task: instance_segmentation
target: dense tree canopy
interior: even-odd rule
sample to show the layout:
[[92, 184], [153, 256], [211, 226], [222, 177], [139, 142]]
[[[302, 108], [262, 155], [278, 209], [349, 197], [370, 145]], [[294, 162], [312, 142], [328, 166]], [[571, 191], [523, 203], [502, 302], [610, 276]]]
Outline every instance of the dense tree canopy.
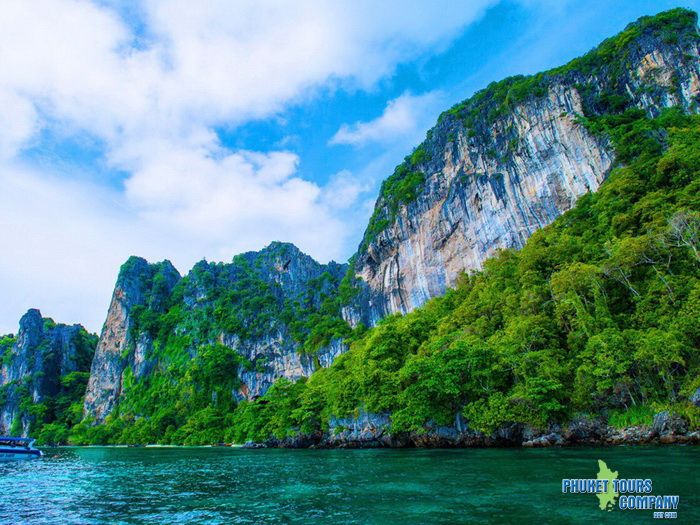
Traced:
[[460, 410], [473, 428], [489, 432], [506, 423], [519, 422], [539, 427], [580, 414], [604, 414], [614, 424], [649, 423], [654, 411], [669, 407], [698, 425], [700, 414], [686, 399], [700, 384], [700, 256], [700, 119], [671, 108], [654, 120], [634, 108], [619, 114], [582, 120], [593, 132], [609, 134], [624, 165], [616, 168], [597, 193], [583, 196], [574, 208], [547, 227], [535, 233], [521, 251], [507, 250], [487, 261], [482, 271], [463, 276], [457, 288], [405, 316], [389, 316], [352, 345], [333, 365], [296, 384], [280, 381], [263, 399], [238, 406], [229, 436], [238, 441], [326, 429], [331, 417], [351, 415], [359, 410], [391, 413], [393, 431], [423, 431], [427, 422], [450, 423]]

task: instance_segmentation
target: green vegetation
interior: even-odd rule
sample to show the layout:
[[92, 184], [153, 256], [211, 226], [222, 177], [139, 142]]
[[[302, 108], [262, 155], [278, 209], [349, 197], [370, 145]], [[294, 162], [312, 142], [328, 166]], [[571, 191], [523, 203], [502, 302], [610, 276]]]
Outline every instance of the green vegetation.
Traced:
[[[250, 362], [230, 347], [234, 344], [267, 344], [266, 339], [276, 339], [280, 333], [285, 345], [295, 345], [300, 353], [314, 354], [333, 340], [350, 337], [354, 333], [340, 315], [340, 307], [350, 301], [357, 292], [352, 272], [333, 262], [321, 268], [289, 244], [275, 243], [261, 252], [238, 255], [230, 264], [200, 262], [172, 288], [158, 284], [164, 268], [155, 265], [150, 269], [127, 267], [121, 275], [147, 275], [138, 281], [145, 294], [141, 304], [132, 308], [131, 343], [121, 357], [127, 366], [123, 388], [118, 405], [101, 426], [86, 420], [72, 431], [71, 442], [78, 444], [93, 443], [155, 443], [198, 445], [224, 441], [226, 432], [231, 427], [236, 401], [235, 393], [242, 387], [238, 377], [242, 371], [268, 372], [267, 360], [261, 356]], [[152, 349], [147, 357], [148, 372], [139, 372], [133, 364], [134, 349], [140, 344]], [[298, 276], [288, 277], [286, 272], [309, 272], [306, 282], [297, 282]]]
[[334, 339], [344, 339], [350, 336], [352, 331], [349, 325], [343, 319], [340, 313], [341, 306], [349, 301], [356, 292], [356, 288], [352, 285], [353, 275], [349, 269], [341, 281], [326, 271], [318, 278], [310, 281], [301, 301], [286, 300], [281, 317], [287, 324], [294, 340], [300, 344], [301, 352], [306, 353], [314, 353], [323, 347], [328, 345]]
[[623, 410], [617, 409], [611, 411], [608, 417], [608, 422], [610, 426], [620, 429], [633, 426], [652, 426], [654, 414], [659, 410], [655, 411], [652, 407], [644, 405], [635, 405]]
[[12, 355], [11, 352], [13, 346], [16, 340], [15, 336], [11, 334], [3, 336], [0, 337], [0, 366], [9, 364]]
[[518, 422], [541, 427], [552, 421], [564, 422], [577, 414], [609, 413], [612, 425], [649, 424], [650, 408], [669, 407], [697, 426], [698, 410], [686, 400], [700, 372], [700, 212], [700, 118], [673, 109], [652, 120], [636, 110], [590, 119], [587, 124], [610, 137], [626, 166], [615, 169], [597, 193], [583, 196], [572, 210], [532, 236], [520, 252], [508, 250], [487, 261], [483, 271], [463, 276], [456, 289], [405, 316], [390, 316], [353, 343], [351, 350], [338, 358], [330, 368], [317, 371], [309, 379], [297, 383], [279, 382], [264, 398], [238, 406], [229, 436], [237, 441], [328, 429], [330, 417], [354, 415], [360, 410], [392, 413], [392, 431], [424, 431], [427, 421], [448, 424], [460, 410], [474, 428], [489, 432], [504, 424]]
[[90, 373], [86, 372], [73, 372], [61, 377], [59, 394], [39, 404], [32, 404], [26, 409], [35, 418], [29, 433], [37, 439], [39, 443], [67, 443], [72, 429], [83, 419], [83, 400]]
[[[220, 344], [212, 344], [199, 347], [194, 358], [180, 358], [170, 353], [171, 360], [162, 364], [160, 369], [137, 379], [131, 369], [127, 369], [120, 403], [103, 425], [93, 426], [91, 421], [85, 420], [73, 430], [70, 441], [75, 444], [100, 443], [117, 443], [134, 444], [155, 442], [168, 444], [172, 443], [191, 445], [209, 444], [223, 441], [223, 429], [230, 427], [231, 413], [236, 406], [232, 392], [240, 386], [238, 375], [240, 367], [250, 367], [249, 363], [232, 349]], [[169, 351], [179, 350], [179, 345], [174, 345]]]
[[[75, 371], [60, 376], [61, 365], [58, 354], [50, 348], [48, 336], [45, 337], [42, 343], [35, 351], [41, 354], [44, 372], [24, 377], [22, 381], [8, 384], [3, 387], [4, 393], [0, 392], [0, 405], [6, 401], [10, 390], [14, 391], [14, 395], [19, 401], [19, 412], [22, 417], [15, 417], [10, 431], [12, 435], [19, 435], [22, 431], [22, 419], [29, 420], [29, 432], [40, 444], [68, 442], [70, 432], [82, 419], [83, 400], [89, 377], [90, 366], [97, 342], [97, 336], [89, 333], [81, 328], [72, 338], [71, 344], [75, 346]], [[45, 332], [61, 328], [50, 319], [46, 319], [44, 325]], [[38, 403], [34, 402], [31, 393], [35, 388], [42, 393], [42, 401]], [[6, 356], [8, 365], [11, 360], [8, 352]], [[30, 361], [29, 370], [34, 366]]]
[[[608, 91], [603, 101], [608, 103], [599, 107], [600, 112], [624, 110], [627, 98], [626, 86], [619, 83], [625, 80], [624, 72], [628, 70], [630, 53], [637, 45], [638, 40], [645, 35], [671, 43], [681, 35], [697, 39], [697, 14], [690, 10], [679, 8], [661, 13], [653, 17], [643, 17], [631, 24], [621, 33], [604, 41], [592, 51], [557, 68], [530, 76], [513, 76], [491, 84], [468, 99], [454, 106], [441, 116], [441, 120], [448, 116], [461, 121], [466, 128], [478, 130], [491, 125], [495, 119], [506, 114], [522, 101], [546, 96], [550, 85], [565, 76], [587, 82], [578, 86], [583, 95], [594, 93], [602, 87]], [[608, 79], [609, 85], [599, 86], [600, 78]], [[646, 89], [647, 85], [639, 88]]]
[[[350, 300], [355, 291], [350, 271], [340, 280], [336, 273], [327, 271], [290, 294], [284, 291], [282, 284], [273, 277], [281, 271], [273, 266], [281, 261], [287, 261], [295, 255], [287, 253], [287, 245], [278, 243], [259, 256], [251, 253], [236, 256], [231, 264], [199, 262], [175, 287], [170, 295], [166, 294], [156, 303], [162, 305], [160, 309], [148, 305], [153, 302], [150, 298], [132, 309], [134, 324], [132, 334], [148, 333], [157, 347], [166, 350], [176, 345], [180, 350], [210, 342], [223, 333], [237, 336], [242, 340], [258, 339], [270, 333], [271, 329], [289, 330], [293, 339], [301, 345], [303, 351], [313, 353], [334, 338], [349, 336], [350, 328], [340, 315], [341, 304]], [[195, 308], [184, 304], [185, 296], [192, 303], [192, 297], [197, 295]], [[151, 298], [161, 292], [151, 291]], [[154, 283], [160, 274], [156, 273]]]
[[696, 30], [697, 24], [697, 14], [692, 10], [681, 8], [676, 8], [658, 14], [654, 16], [646, 16], [627, 26], [625, 30], [617, 35], [604, 41], [595, 49], [581, 57], [575, 59], [564, 66], [554, 69], [552, 73], [559, 74], [574, 71], [586, 74], [598, 74], [605, 68], [617, 74], [624, 72], [622, 68], [629, 55], [630, 48], [641, 36], [648, 35], [653, 38], [659, 38], [666, 44], [677, 44], [680, 35], [695, 39], [699, 38]]
[[[298, 402], [305, 389], [305, 381], [293, 383], [283, 378], [275, 383], [266, 393], [264, 401], [249, 402], [244, 400], [233, 415], [230, 427], [226, 433], [226, 437], [228, 441], [242, 442], [248, 439], [262, 441], [270, 437], [283, 438], [300, 431], [307, 432], [314, 431], [314, 426], [303, 424], [304, 417], [300, 412]], [[294, 427], [290, 426], [291, 421], [298, 421], [302, 424]]]

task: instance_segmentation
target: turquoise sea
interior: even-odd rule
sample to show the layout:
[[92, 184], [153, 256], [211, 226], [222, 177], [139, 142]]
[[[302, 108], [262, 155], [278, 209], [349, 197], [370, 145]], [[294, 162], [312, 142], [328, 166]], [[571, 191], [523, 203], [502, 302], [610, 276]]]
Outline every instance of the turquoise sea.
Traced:
[[[637, 447], [546, 449], [374, 450], [251, 450], [224, 448], [73, 448], [45, 449], [46, 457], [33, 461], [0, 463], [0, 522], [4, 524], [171, 524], [230, 524], [321, 523], [326, 524], [537, 523], [700, 523], [700, 447]], [[561, 494], [562, 478], [596, 478], [600, 458], [622, 478], [652, 478], [654, 495], [679, 495], [677, 519], [655, 520], [651, 510], [600, 510], [595, 494]]]

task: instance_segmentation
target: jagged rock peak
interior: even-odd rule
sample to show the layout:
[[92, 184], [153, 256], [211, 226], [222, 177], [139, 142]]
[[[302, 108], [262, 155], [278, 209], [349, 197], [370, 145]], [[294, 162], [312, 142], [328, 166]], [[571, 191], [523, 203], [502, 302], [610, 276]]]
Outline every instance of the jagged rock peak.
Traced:
[[[149, 263], [141, 257], [132, 256], [121, 266], [107, 315], [96, 350], [86, 393], [84, 408], [85, 415], [100, 421], [107, 415], [117, 401], [122, 389], [122, 375], [126, 367], [130, 366], [145, 373], [145, 369], [136, 365], [144, 365], [144, 355], [149, 352], [150, 343], [148, 339], [140, 340], [134, 345], [132, 328], [136, 320], [133, 313], [147, 309], [156, 312], [163, 311], [174, 288], [181, 281], [181, 276], [169, 260], [156, 263]], [[122, 355], [131, 349], [128, 359]]]
[[153, 306], [158, 309], [181, 278], [179, 273], [169, 260], [156, 263], [149, 263], [141, 257], [132, 256], [121, 266], [115, 287], [115, 294], [120, 294], [127, 308], [143, 303], [148, 306]]
[[40, 310], [35, 308], [31, 308], [20, 318], [19, 327], [17, 334], [18, 339], [23, 337], [34, 336], [41, 337], [44, 333], [49, 334], [53, 332], [58, 333], [81, 331], [88, 332], [83, 326], [79, 324], [70, 325], [62, 323], [56, 323], [51, 317], [43, 317]]
[[124, 264], [120, 268], [117, 280], [117, 286], [130, 282], [142, 281], [153, 278], [156, 274], [160, 274], [168, 281], [176, 281], [181, 278], [180, 274], [170, 261], [166, 259], [160, 262], [154, 263], [149, 263], [146, 259], [136, 256], [130, 256]]
[[270, 243], [257, 253], [263, 254], [266, 253], [270, 253], [277, 254], [282, 253], [292, 255], [306, 255], [294, 244], [289, 242], [277, 241], [272, 241]]
[[126, 376], [139, 380], [157, 370], [162, 361], [155, 351], [155, 341], [163, 353], [163, 341], [156, 341], [165, 315], [169, 315], [170, 329], [186, 335], [186, 342], [181, 350], [193, 358], [201, 346], [223, 342], [252, 362], [263, 353], [270, 373], [257, 372], [249, 380], [251, 393], [268, 387], [278, 377], [284, 374], [297, 378], [312, 371], [313, 361], [306, 358], [304, 367], [298, 354], [298, 344], [289, 332], [287, 325], [294, 317], [294, 308], [319, 308], [325, 297], [334, 293], [348, 266], [333, 262], [322, 265], [290, 243], [273, 242], [261, 250], [248, 252], [235, 256], [230, 263], [201, 260], [182, 278], [168, 261], [152, 264], [140, 257], [132, 257], [121, 267], [106, 321], [99, 341], [85, 398], [84, 415], [100, 423], [118, 404], [123, 392]]
[[287, 242], [273, 241], [259, 251], [248, 251], [233, 258], [234, 263], [239, 258], [245, 258], [251, 260], [276, 260], [277, 262], [283, 260], [286, 262], [297, 260], [307, 264], [311, 263], [320, 266], [339, 267], [343, 265], [334, 261], [324, 264], [318, 262], [314, 258], [300, 250], [295, 244]]
[[79, 324], [72, 325], [58, 324], [50, 318], [43, 318], [39, 309], [29, 309], [20, 319], [16, 337], [10, 336], [3, 338], [3, 345], [0, 349], [0, 390], [3, 400], [0, 406], [0, 434], [19, 434], [26, 435], [36, 421], [36, 415], [26, 409], [28, 400], [35, 406], [63, 392], [62, 378], [73, 372], [86, 372], [90, 367], [97, 340], [96, 336], [90, 334]]
[[22, 339], [27, 338], [34, 341], [41, 337], [43, 330], [44, 322], [41, 313], [38, 309], [29, 309], [20, 319], [19, 323], [18, 338]]
[[33, 326], [38, 322], [43, 323], [42, 315], [39, 309], [31, 308], [20, 318], [19, 326], [21, 331], [25, 327]]

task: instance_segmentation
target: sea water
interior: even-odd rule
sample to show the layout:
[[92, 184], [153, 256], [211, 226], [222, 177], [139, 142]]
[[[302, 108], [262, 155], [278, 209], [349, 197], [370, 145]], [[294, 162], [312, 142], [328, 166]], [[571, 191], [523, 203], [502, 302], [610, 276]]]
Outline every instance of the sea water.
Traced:
[[[370, 524], [497, 523], [521, 524], [580, 523], [700, 523], [700, 447], [685, 446], [538, 449], [378, 450], [252, 450], [229, 448], [119, 448], [97, 447], [45, 449], [45, 458], [29, 461], [0, 463], [0, 522], [4, 524], [172, 524], [273, 524], [277, 523]], [[600, 459], [621, 479], [651, 479], [653, 496], [678, 495], [677, 516], [655, 519], [653, 510], [621, 510], [617, 504], [610, 510], [600, 510], [596, 494], [562, 493], [563, 479], [596, 479]]]

